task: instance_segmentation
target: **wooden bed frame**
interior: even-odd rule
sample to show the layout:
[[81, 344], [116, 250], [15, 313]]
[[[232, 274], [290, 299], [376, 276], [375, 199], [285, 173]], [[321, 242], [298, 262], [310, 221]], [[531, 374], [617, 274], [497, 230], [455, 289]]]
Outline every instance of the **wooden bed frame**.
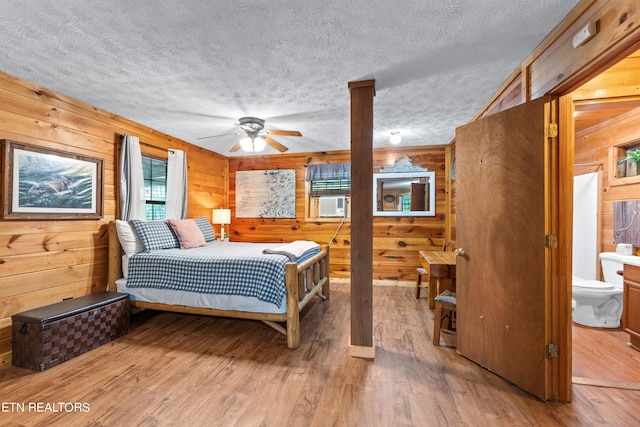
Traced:
[[[286, 336], [288, 348], [294, 349], [298, 347], [300, 342], [300, 312], [315, 294], [325, 301], [330, 295], [330, 282], [329, 245], [322, 245], [320, 253], [300, 263], [290, 262], [285, 265], [286, 303], [286, 313], [280, 314], [213, 309], [136, 301], [131, 302], [132, 306], [144, 309], [150, 309], [204, 315], [260, 320]], [[117, 290], [115, 281], [122, 277], [122, 252], [116, 229], [115, 221], [109, 221], [109, 245], [108, 280], [107, 289]], [[285, 327], [279, 323], [286, 323]]]

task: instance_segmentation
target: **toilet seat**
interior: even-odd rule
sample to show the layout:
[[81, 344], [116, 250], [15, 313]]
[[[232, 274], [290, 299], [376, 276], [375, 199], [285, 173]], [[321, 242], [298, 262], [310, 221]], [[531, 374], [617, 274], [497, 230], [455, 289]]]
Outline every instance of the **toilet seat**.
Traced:
[[601, 291], [604, 290], [614, 290], [618, 288], [612, 284], [595, 280], [584, 279], [573, 276], [572, 287], [575, 288], [581, 288], [587, 290]]

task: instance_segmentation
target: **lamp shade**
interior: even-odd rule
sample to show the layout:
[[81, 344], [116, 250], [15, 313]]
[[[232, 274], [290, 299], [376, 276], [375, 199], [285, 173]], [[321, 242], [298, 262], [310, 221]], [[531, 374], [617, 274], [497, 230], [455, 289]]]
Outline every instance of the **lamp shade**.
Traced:
[[254, 151], [253, 148], [253, 142], [251, 138], [247, 136], [248, 137], [245, 137], [240, 140], [240, 144], [243, 151], [247, 152], [251, 152]]
[[253, 146], [254, 150], [252, 151], [258, 152], [263, 150], [266, 146], [266, 142], [264, 138], [260, 137], [256, 137], [253, 141]]
[[231, 213], [231, 209], [213, 209], [212, 212], [212, 223], [215, 224], [230, 224]]
[[248, 152], [257, 152], [261, 151], [265, 148], [266, 144], [265, 139], [259, 136], [255, 137], [250, 137], [248, 136], [240, 140], [240, 145], [243, 151]]

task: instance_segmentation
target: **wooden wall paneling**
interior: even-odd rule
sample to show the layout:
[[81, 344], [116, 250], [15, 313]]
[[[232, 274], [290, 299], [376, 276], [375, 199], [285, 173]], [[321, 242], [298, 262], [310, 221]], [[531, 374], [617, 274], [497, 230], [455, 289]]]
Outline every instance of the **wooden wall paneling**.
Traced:
[[496, 113], [518, 105], [522, 103], [524, 99], [522, 95], [523, 88], [522, 79], [523, 74], [518, 72], [512, 78], [510, 82], [506, 84], [503, 90], [499, 92], [496, 98], [492, 102], [490, 107], [481, 114], [482, 117]]
[[[597, 0], [571, 23], [564, 21], [568, 24], [548, 48], [531, 62], [531, 94], [534, 99], [548, 93], [566, 93], [578, 87], [594, 73], [594, 64], [602, 71], [632, 53], [628, 45], [640, 42], [640, 10], [636, 6], [635, 0]], [[595, 37], [584, 45], [577, 48], [572, 47], [572, 39], [588, 22], [597, 22], [598, 32]], [[627, 37], [634, 40], [630, 43], [626, 41]]]
[[454, 180], [451, 173], [452, 163], [453, 162], [455, 153], [453, 149], [453, 144], [445, 148], [445, 188], [444, 186], [445, 194], [444, 212], [445, 224], [445, 240], [452, 240], [452, 211], [453, 207], [452, 202], [452, 187]]
[[4, 277], [45, 270], [57, 269], [69, 266], [89, 263], [93, 263], [95, 258], [106, 259], [106, 252], [107, 248], [104, 246], [98, 246], [94, 247], [82, 247], [60, 251], [54, 251], [35, 254], [7, 256], [3, 258], [2, 271], [0, 277]]
[[[410, 157], [412, 163], [436, 172], [436, 217], [374, 217], [374, 278], [383, 281], [397, 281], [414, 283], [416, 278], [416, 268], [420, 266], [417, 254], [418, 250], [441, 248], [443, 239], [446, 233], [447, 210], [449, 206], [447, 196], [447, 177], [450, 172], [445, 153], [446, 146], [414, 147], [376, 149], [374, 153], [374, 172], [379, 172], [382, 167], [392, 166], [401, 157]], [[399, 257], [391, 251], [399, 251], [405, 256]]]
[[[640, 51], [636, 51], [635, 53], [615, 64], [613, 66], [572, 92], [573, 101], [586, 100], [599, 100], [602, 102], [611, 102], [633, 96], [640, 96], [640, 74], [638, 71], [640, 68]], [[616, 98], [613, 100], [608, 100], [611, 98]]]
[[[289, 154], [272, 156], [229, 158], [229, 205], [232, 211], [232, 223], [229, 228], [232, 240], [243, 241], [285, 242], [300, 239], [312, 240], [321, 243], [328, 243], [338, 227], [340, 222], [305, 221], [304, 202], [306, 188], [304, 178], [307, 164], [349, 162], [349, 151], [330, 152]], [[446, 204], [445, 177], [449, 170], [445, 164], [445, 146], [397, 147], [374, 150], [374, 172], [379, 171], [382, 166], [391, 166], [402, 156], [410, 157], [414, 164], [436, 171], [436, 217], [375, 217], [373, 223], [373, 279], [381, 283], [411, 286], [415, 285], [419, 249], [437, 249], [441, 247], [445, 232]], [[271, 169], [295, 169], [297, 178], [296, 197], [296, 219], [235, 218], [235, 173], [239, 170], [267, 170]], [[331, 247], [331, 270], [333, 278], [349, 279], [351, 222], [347, 220], [341, 228]]]
[[[448, 213], [445, 217], [445, 237], [449, 240], [456, 240], [456, 179], [451, 179], [450, 181], [448, 206], [446, 208]], [[447, 168], [445, 172], [451, 176], [452, 172], [454, 174], [452, 161], [456, 158], [456, 149], [455, 140], [448, 147], [450, 150], [451, 161], [446, 164]]]
[[101, 233], [92, 235], [85, 232], [86, 231], [70, 230], [63, 233], [31, 234], [20, 234], [16, 233], [8, 234], [0, 234], [0, 257], [13, 255], [39, 253], [45, 253], [53, 251], [64, 251], [79, 247], [92, 247], [95, 245], [106, 245], [107, 241]]
[[640, 198], [640, 182], [630, 183], [619, 185], [611, 185], [611, 164], [608, 153], [613, 146], [636, 141], [640, 141], [640, 128], [638, 124], [640, 120], [640, 107], [598, 125], [590, 127], [576, 135], [575, 152], [575, 163], [601, 163], [603, 172], [603, 192], [601, 196], [601, 228], [600, 233], [601, 251], [616, 251], [613, 242], [613, 202], [623, 200], [636, 199]]
[[[635, 5], [635, 0], [582, 0], [568, 15], [538, 46], [524, 61], [521, 65], [477, 113], [473, 120], [501, 110], [500, 103], [507, 99], [515, 101], [514, 85], [520, 85], [522, 96], [521, 103], [550, 93], [560, 95], [567, 94], [577, 89], [593, 76], [632, 54], [640, 48], [640, 10]], [[591, 41], [577, 48], [573, 48], [572, 41], [575, 34], [590, 21], [598, 21], [598, 33]]]
[[168, 148], [182, 149], [187, 153], [189, 172], [189, 216], [211, 215], [211, 209], [224, 203], [227, 196], [226, 185], [227, 161], [224, 156], [195, 146], [139, 124], [0, 71], [0, 139], [9, 139], [45, 147], [102, 158], [104, 162], [103, 193], [104, 218], [97, 220], [41, 221], [0, 221], [0, 363], [10, 363], [10, 316], [18, 312], [60, 301], [65, 298], [76, 297], [105, 289], [107, 257], [106, 223], [117, 216], [117, 175], [120, 135], [126, 133], [138, 136], [144, 143], [159, 147], [154, 149], [144, 146], [143, 150], [162, 154]]
[[46, 270], [23, 273], [16, 276], [10, 276], [0, 277], [0, 299], [35, 292], [70, 283], [85, 281], [99, 284], [106, 273], [107, 265], [106, 260], [99, 263], [93, 263], [89, 262], [82, 264], [51, 268]]
[[11, 341], [12, 325], [11, 318], [4, 318], [0, 320], [0, 366], [11, 362]]

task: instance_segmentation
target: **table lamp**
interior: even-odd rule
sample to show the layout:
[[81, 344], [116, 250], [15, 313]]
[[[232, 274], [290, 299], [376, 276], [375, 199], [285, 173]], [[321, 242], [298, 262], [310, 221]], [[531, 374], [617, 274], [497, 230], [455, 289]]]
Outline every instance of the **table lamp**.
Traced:
[[219, 224], [221, 227], [220, 240], [223, 241], [225, 240], [225, 236], [224, 225], [226, 224], [230, 224], [231, 213], [231, 209], [225, 209], [222, 208], [218, 209], [212, 209], [212, 224]]

